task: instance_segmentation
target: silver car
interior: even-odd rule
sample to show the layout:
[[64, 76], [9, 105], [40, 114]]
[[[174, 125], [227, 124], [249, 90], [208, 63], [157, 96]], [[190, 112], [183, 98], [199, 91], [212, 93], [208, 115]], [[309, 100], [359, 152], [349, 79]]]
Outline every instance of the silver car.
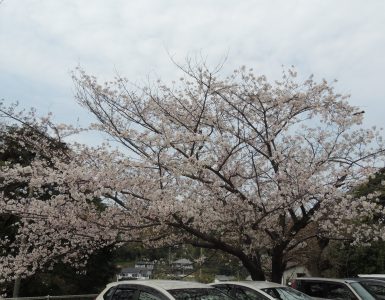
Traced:
[[104, 290], [97, 296], [96, 300], [232, 300], [231, 298], [213, 287], [204, 284], [193, 282], [169, 280], [134, 280], [130, 281], [120, 281], [108, 284]]
[[313, 300], [312, 298], [305, 294], [289, 287], [284, 286], [276, 283], [264, 281], [225, 281], [227, 282], [213, 283], [209, 285], [220, 290], [230, 296], [236, 299], [245, 300], [309, 300]]
[[346, 279], [324, 278], [310, 277], [306, 278], [304, 277], [302, 278], [298, 278], [292, 282], [292, 287], [317, 299], [326, 299], [349, 300], [376, 300], [375, 294], [370, 293], [368, 289], [361, 284], [358, 279]]

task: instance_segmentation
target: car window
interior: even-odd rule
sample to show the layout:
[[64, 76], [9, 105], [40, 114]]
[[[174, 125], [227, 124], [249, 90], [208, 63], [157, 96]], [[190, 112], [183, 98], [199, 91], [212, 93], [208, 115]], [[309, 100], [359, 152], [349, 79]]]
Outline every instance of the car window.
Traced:
[[306, 282], [306, 284], [304, 284], [304, 288], [303, 291], [307, 294], [313, 297], [323, 298], [325, 297], [326, 285], [321, 282]]
[[226, 295], [226, 294], [215, 288], [186, 288], [184, 289], [172, 289], [167, 291], [176, 299], [179, 300], [233, 300], [232, 298]]
[[220, 284], [216, 285], [212, 285], [217, 289], [218, 289], [228, 295], [231, 295], [231, 291], [232, 287], [230, 285], [224, 284]]
[[103, 299], [106, 300], [110, 300], [114, 292], [116, 287], [114, 287], [110, 288], [105, 294], [104, 292]]
[[111, 299], [112, 300], [133, 300], [136, 290], [132, 288], [118, 287], [115, 291]]
[[312, 297], [319, 298], [333, 299], [342, 300], [357, 300], [357, 298], [349, 288], [345, 285], [341, 283], [330, 282], [316, 281], [307, 281], [303, 280], [300, 285], [298, 285], [299, 290], [303, 292]]
[[140, 292], [138, 300], [162, 300], [162, 298], [157, 295], [156, 295], [153, 293], [145, 291], [140, 291]]
[[357, 298], [347, 286], [339, 283], [327, 283], [327, 289], [325, 292], [324, 298], [330, 299], [345, 300], [356, 300]]
[[372, 291], [375, 295], [382, 296], [384, 299], [385, 295], [385, 285], [382, 285], [370, 283], [363, 283], [364, 287], [368, 287], [367, 288], [371, 293]]
[[311, 282], [301, 281], [301, 283], [302, 284], [298, 285], [300, 291], [304, 292], [304, 293], [313, 297], [320, 298], [325, 298], [325, 295], [324, 295], [327, 288], [325, 284], [322, 282]]
[[241, 287], [239, 286], [235, 288], [234, 293], [234, 298], [244, 300], [266, 300], [266, 297], [265, 297], [260, 293], [256, 291], [246, 287]]
[[288, 287], [278, 287], [276, 288], [268, 288], [260, 289], [264, 292], [276, 299], [283, 300], [312, 300], [312, 298], [307, 295], [303, 293]]

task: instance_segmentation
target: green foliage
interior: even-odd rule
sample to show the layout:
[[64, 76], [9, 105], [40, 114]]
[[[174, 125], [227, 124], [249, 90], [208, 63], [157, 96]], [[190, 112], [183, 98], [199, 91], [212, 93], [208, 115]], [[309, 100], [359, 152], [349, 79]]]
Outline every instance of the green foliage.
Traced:
[[371, 246], [354, 246], [347, 243], [338, 242], [334, 243], [330, 246], [327, 255], [329, 268], [321, 275], [331, 277], [355, 277], [359, 274], [385, 274], [385, 242], [382, 241], [372, 242]]
[[[360, 274], [385, 274], [385, 242], [379, 240], [377, 241], [373, 241], [368, 245], [352, 245], [348, 242], [333, 242], [330, 246], [326, 254], [327, 258], [327, 267], [323, 273], [322, 276], [343, 277], [354, 277]], [[385, 187], [382, 182], [385, 182], [385, 168], [383, 168], [374, 176], [369, 178], [368, 182], [356, 188], [353, 193], [356, 198], [360, 197], [364, 197], [370, 194], [377, 193], [376, 200], [385, 207]], [[385, 216], [382, 214], [378, 214], [374, 216], [375, 221], [381, 220], [385, 221]], [[374, 220], [368, 220], [368, 222], [372, 222]]]
[[199, 282], [206, 283], [211, 283], [213, 282], [215, 278], [215, 274], [211, 273], [213, 272], [206, 271], [206, 272], [199, 273], [195, 275], [195, 280]]
[[[358, 197], [364, 196], [375, 193], [379, 195], [376, 196], [376, 201], [378, 201], [381, 205], [385, 207], [385, 185], [382, 184], [385, 183], [385, 168], [383, 168], [373, 177], [369, 178], [368, 182], [366, 184], [362, 185], [355, 190], [354, 193], [355, 196]], [[382, 214], [378, 214], [374, 216], [374, 221], [376, 221], [380, 220], [385, 223], [385, 216]]]
[[[55, 264], [51, 270], [44, 270], [29, 277], [21, 280], [20, 296], [60, 295], [71, 294], [98, 293], [109, 281], [114, 280], [114, 276], [117, 272], [114, 261], [114, 254], [111, 248], [107, 248], [98, 251], [91, 255], [86, 268], [81, 270], [72, 267], [61, 263]], [[0, 167], [2, 166], [18, 164], [22, 166], [29, 166], [37, 156], [44, 158], [48, 164], [55, 155], [62, 155], [69, 151], [66, 145], [49, 137], [46, 133], [28, 127], [2, 126], [4, 130], [0, 132]], [[11, 241], [16, 235], [18, 227], [17, 223], [18, 218], [11, 214], [0, 214], [0, 238], [9, 237]], [[11, 183], [5, 186], [2, 191], [8, 197], [16, 199], [20, 193], [30, 192], [27, 181], [20, 181]], [[42, 153], [35, 146], [34, 141], [38, 141], [47, 143], [51, 153]], [[39, 194], [39, 198], [49, 201], [50, 197], [56, 193], [52, 187], [46, 187], [44, 194]], [[11, 282], [1, 287], [5, 289], [9, 295], [12, 295], [13, 286]], [[93, 199], [94, 204], [100, 209], [105, 208], [99, 199]], [[10, 250], [4, 248], [0, 250], [0, 256]], [[0, 177], [0, 181], [5, 179]]]
[[116, 250], [116, 262], [119, 264], [133, 264], [137, 261], [141, 260], [156, 261], [168, 257], [168, 253], [170, 252], [168, 248], [152, 249], [147, 249], [143, 247], [140, 243], [130, 243], [132, 244], [125, 245], [117, 249]]
[[[176, 279], [193, 280], [206, 283], [214, 281], [215, 275], [224, 275], [233, 276], [238, 279], [245, 279], [249, 274], [245, 268], [240, 264], [238, 259], [228, 254], [219, 251], [208, 249], [197, 248], [190, 245], [177, 245], [156, 249], [147, 249], [140, 244], [128, 244], [116, 250], [116, 263], [121, 268], [134, 266], [135, 262], [140, 261], [156, 261], [156, 266], [153, 275], [153, 279]], [[174, 272], [170, 264], [174, 261], [181, 258], [186, 258], [193, 262], [194, 270], [187, 270], [182, 277], [173, 277]], [[205, 258], [201, 263], [201, 257]]]
[[356, 197], [365, 196], [371, 193], [378, 192], [380, 193], [379, 197], [378, 197], [381, 203], [385, 204], [385, 185], [382, 185], [382, 181], [384, 181], [385, 179], [385, 168], [384, 168], [377, 172], [375, 176], [370, 178], [369, 179], [367, 183], [360, 186], [355, 189], [354, 194]]
[[21, 281], [21, 285], [20, 296], [62, 295], [71, 294], [87, 294], [98, 293], [104, 288], [107, 283], [115, 280], [115, 274], [118, 272], [113, 259], [114, 255], [112, 248], [105, 248], [95, 253], [91, 256], [85, 269], [79, 270], [70, 266], [60, 263], [54, 266], [52, 270], [38, 273], [26, 279]]

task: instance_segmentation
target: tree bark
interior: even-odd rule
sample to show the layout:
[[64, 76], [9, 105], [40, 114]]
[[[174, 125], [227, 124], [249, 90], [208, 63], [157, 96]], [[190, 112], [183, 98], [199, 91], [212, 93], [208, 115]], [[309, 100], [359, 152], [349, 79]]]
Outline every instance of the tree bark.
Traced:
[[283, 274], [284, 270], [285, 272], [286, 264], [283, 259], [283, 248], [278, 246], [278, 247], [273, 248], [272, 255], [272, 279], [271, 277], [272, 282], [281, 283]]
[[15, 298], [19, 297], [20, 288], [21, 278], [19, 277], [18, 276], [15, 280], [13, 291], [13, 296], [11, 297]]
[[260, 257], [258, 254], [256, 257], [252, 258], [248, 257], [240, 258], [243, 264], [243, 265], [249, 273], [250, 275], [252, 280], [259, 281], [264, 281], [266, 278], [261, 266]]

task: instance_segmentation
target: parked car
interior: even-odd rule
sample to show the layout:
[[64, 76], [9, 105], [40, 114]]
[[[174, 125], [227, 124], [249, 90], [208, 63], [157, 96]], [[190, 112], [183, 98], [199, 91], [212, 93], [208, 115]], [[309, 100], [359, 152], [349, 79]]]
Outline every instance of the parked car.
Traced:
[[294, 289], [275, 283], [264, 281], [228, 281], [226, 282], [212, 283], [208, 285], [215, 287], [233, 298], [243, 300], [308, 300], [312, 300], [312, 298], [305, 294]]
[[365, 277], [366, 278], [354, 278], [354, 280], [358, 282], [378, 300], [385, 300], [385, 280], [369, 279]]
[[322, 278], [298, 278], [292, 282], [292, 287], [314, 298], [319, 299], [327, 299], [350, 300], [377, 300], [358, 280], [354, 279], [344, 279]]
[[232, 300], [229, 296], [214, 288], [204, 284], [193, 282], [169, 280], [139, 280], [135, 281], [120, 281], [108, 284], [104, 290], [99, 294], [95, 300]]

